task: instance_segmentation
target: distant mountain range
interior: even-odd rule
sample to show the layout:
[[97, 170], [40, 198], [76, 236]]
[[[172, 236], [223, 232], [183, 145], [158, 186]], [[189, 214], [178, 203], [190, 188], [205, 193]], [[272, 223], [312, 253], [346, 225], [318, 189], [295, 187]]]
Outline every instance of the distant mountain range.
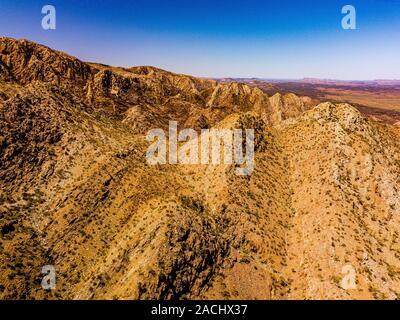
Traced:
[[324, 79], [314, 78], [292, 79], [284, 79], [262, 78], [212, 78], [215, 80], [223, 82], [258, 82], [281, 83], [291, 82], [317, 84], [342, 85], [357, 85], [380, 86], [400, 86], [400, 80], [387, 80], [383, 79], [377, 80], [342, 80]]

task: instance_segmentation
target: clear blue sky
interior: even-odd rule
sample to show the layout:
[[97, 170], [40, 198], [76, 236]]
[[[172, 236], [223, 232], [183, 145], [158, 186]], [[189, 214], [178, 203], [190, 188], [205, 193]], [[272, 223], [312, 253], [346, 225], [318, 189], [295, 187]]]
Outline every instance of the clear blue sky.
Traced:
[[[0, 35], [32, 40], [66, 52], [86, 61], [92, 61], [121, 66], [152, 65], [173, 71], [201, 76], [218, 77], [230, 76], [236, 77], [293, 78], [313, 77], [339, 79], [400, 79], [400, 0], [357, 0], [339, 1], [335, 0], [275, 1], [227, 0], [223, 1], [167, 0], [96, 1], [82, 0], [46, 0], [40, 1], [0, 0]], [[41, 7], [46, 4], [53, 4], [57, 10], [57, 30], [46, 31], [41, 28]], [[341, 25], [341, 7], [346, 4], [353, 4], [357, 10], [357, 30], [342, 30]]]

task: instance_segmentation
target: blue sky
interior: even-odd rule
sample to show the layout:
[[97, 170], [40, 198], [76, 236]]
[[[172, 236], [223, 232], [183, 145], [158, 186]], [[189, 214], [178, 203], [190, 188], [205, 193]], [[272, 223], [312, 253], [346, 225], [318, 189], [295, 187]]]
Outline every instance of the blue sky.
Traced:
[[[353, 0], [259, 1], [244, 0], [216, 1], [171, 0], [93, 1], [86, 0], [42, 1], [0, 0], [0, 35], [32, 40], [66, 52], [83, 60], [122, 66], [151, 65], [177, 72], [210, 77], [229, 77], [295, 78], [312, 77], [350, 80], [387, 79], [400, 79], [400, 0]], [[41, 7], [47, 4], [55, 5], [57, 12], [57, 29], [45, 31], [41, 27]], [[348, 3], [357, 9], [357, 30], [342, 30], [341, 25], [341, 8]]]

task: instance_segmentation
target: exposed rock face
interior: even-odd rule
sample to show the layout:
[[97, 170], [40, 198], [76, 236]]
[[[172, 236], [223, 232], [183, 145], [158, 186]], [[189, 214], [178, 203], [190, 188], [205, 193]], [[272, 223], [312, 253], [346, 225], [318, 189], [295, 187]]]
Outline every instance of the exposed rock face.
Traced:
[[278, 124], [283, 120], [293, 117], [297, 117], [305, 111], [310, 109], [314, 106], [313, 102], [310, 98], [306, 97], [299, 97], [291, 93], [284, 95], [278, 93], [269, 98], [272, 108], [272, 115], [271, 115], [274, 124]]
[[[313, 107], [310, 99], [289, 94], [269, 97], [259, 89], [236, 83], [221, 84], [216, 81], [175, 74], [152, 67], [118, 68], [96, 64], [89, 64], [31, 42], [0, 38], [0, 297], [7, 299], [257, 299], [301, 299], [396, 298], [400, 293], [400, 272], [400, 149], [398, 128], [386, 126], [366, 119], [350, 105], [326, 103]], [[181, 127], [255, 129], [255, 166], [252, 176], [240, 177], [235, 174], [235, 165], [147, 165], [145, 156], [148, 145], [143, 136], [149, 128], [167, 128], [169, 119], [177, 121]], [[57, 290], [46, 291], [41, 288], [41, 266], [53, 264], [57, 271]], [[357, 288], [352, 290], [341, 289], [342, 268], [350, 264], [356, 271]]]
[[[214, 125], [233, 112], [255, 111], [267, 122], [278, 123], [282, 119], [297, 116], [306, 109], [310, 108], [311, 104], [304, 103], [303, 99], [292, 95], [283, 96], [282, 102], [277, 101], [272, 107], [268, 96], [259, 89], [236, 83], [220, 84], [215, 81], [174, 74], [163, 70], [152, 67], [116, 68], [98, 64], [87, 64], [65, 54], [25, 40], [18, 41], [7, 38], [1, 38], [0, 45], [0, 60], [1, 76], [3, 80], [12, 81], [23, 85], [36, 81], [45, 82], [60, 87], [65, 87], [77, 96], [86, 98], [85, 102], [97, 110], [115, 118], [121, 120], [142, 132], [160, 124], [160, 120], [153, 123], [147, 121], [156, 117], [165, 120], [161, 122], [168, 125], [168, 120], [178, 120], [181, 126], [192, 125], [197, 129]], [[143, 111], [140, 115], [133, 110], [127, 111], [133, 107]], [[136, 113], [138, 119], [134, 119]], [[278, 116], [282, 113], [283, 117]]]
[[49, 48], [24, 40], [17, 41], [12, 39], [0, 37], [0, 62], [1, 78], [5, 80], [14, 80], [22, 84], [26, 84], [36, 80], [53, 83], [59, 85], [64, 85], [68, 83], [80, 84], [84, 84], [91, 74], [91, 70], [89, 66], [75, 58], [69, 56], [63, 53], [55, 51]]

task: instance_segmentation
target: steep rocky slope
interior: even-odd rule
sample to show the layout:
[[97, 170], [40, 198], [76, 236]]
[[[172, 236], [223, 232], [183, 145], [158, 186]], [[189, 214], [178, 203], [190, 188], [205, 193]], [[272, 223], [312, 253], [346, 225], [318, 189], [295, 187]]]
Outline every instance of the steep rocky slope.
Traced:
[[[399, 291], [399, 245], [398, 230], [400, 209], [399, 140], [391, 128], [370, 122], [349, 105], [323, 104], [283, 127], [286, 150], [290, 156], [291, 184], [293, 190], [292, 203], [294, 217], [292, 221], [293, 226], [287, 239], [289, 261], [286, 271], [293, 287], [298, 289], [290, 291], [289, 298], [304, 298], [323, 297], [327, 295], [331, 298], [397, 298]], [[344, 291], [341, 287], [342, 269], [346, 264], [355, 269], [357, 290]]]
[[[297, 299], [348, 298], [395, 299], [400, 293], [400, 199], [400, 149], [398, 128], [372, 122], [349, 105], [322, 104], [315, 107], [308, 98], [289, 94], [269, 97], [256, 88], [236, 83], [223, 84], [210, 80], [175, 74], [152, 67], [119, 68], [82, 62], [70, 56], [30, 42], [0, 38], [0, 298], [55, 299], [212, 299]], [[255, 167], [252, 175], [246, 177], [236, 176], [234, 165], [147, 165], [145, 156], [148, 143], [143, 135], [151, 128], [167, 128], [169, 120], [178, 121], [180, 128], [255, 128]], [[56, 290], [43, 290], [40, 284], [42, 265], [54, 264], [57, 274]], [[357, 289], [345, 290], [341, 287], [342, 268], [350, 264], [356, 271]]]

